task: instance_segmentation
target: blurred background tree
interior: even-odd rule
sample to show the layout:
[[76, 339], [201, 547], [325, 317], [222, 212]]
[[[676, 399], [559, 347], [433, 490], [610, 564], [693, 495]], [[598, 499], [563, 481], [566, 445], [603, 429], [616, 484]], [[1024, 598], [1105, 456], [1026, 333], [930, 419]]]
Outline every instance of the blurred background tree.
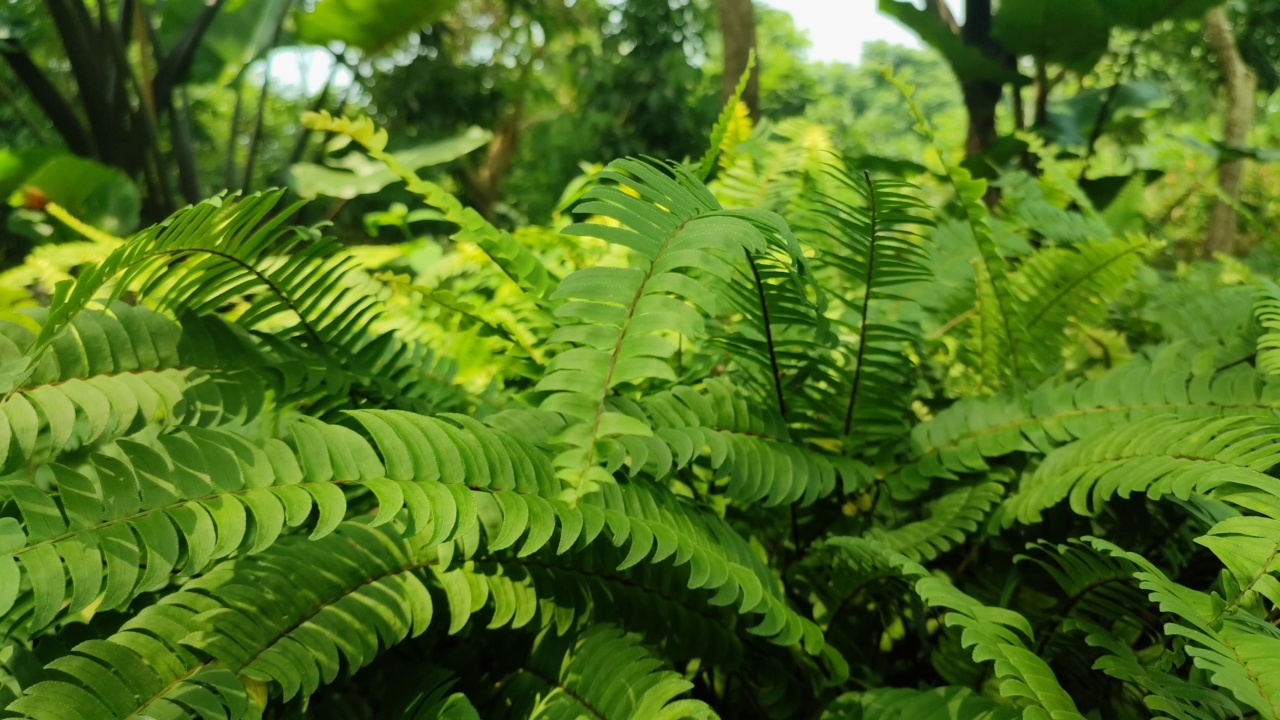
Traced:
[[[376, 241], [368, 218], [408, 199], [386, 175], [301, 130], [296, 118], [304, 109], [370, 113], [391, 132], [393, 149], [417, 169], [427, 168], [487, 217], [503, 224], [547, 223], [562, 210], [563, 189], [598, 163], [620, 155], [696, 157], [723, 98], [752, 51], [758, 60], [747, 95], [747, 110], [760, 134], [794, 118], [826, 127], [837, 151], [868, 167], [916, 168], [924, 147], [908, 128], [901, 100], [878, 73], [884, 65], [919, 88], [917, 99], [942, 133], [943, 145], [966, 155], [971, 170], [994, 180], [1012, 172], [1041, 173], [1027, 140], [1036, 136], [1074, 170], [1091, 202], [1103, 211], [1118, 198], [1139, 198], [1144, 221], [1190, 253], [1248, 253], [1273, 214], [1276, 123], [1269, 111], [1280, 76], [1280, 3], [1275, 0], [1173, 0], [1046, 2], [1039, 0], [879, 0], [880, 10], [917, 34], [924, 49], [869, 42], [858, 64], [810, 60], [810, 40], [785, 11], [744, 0], [212, 0], [4, 0], [0, 5], [0, 194], [6, 198], [2, 262], [15, 263], [35, 244], [64, 240], [66, 234], [24, 207], [40, 201], [17, 191], [32, 186], [105, 231], [122, 235], [207, 194], [288, 184], [301, 196], [329, 198], [308, 208], [307, 220], [332, 220], [340, 236], [353, 243]], [[418, 215], [398, 232], [428, 232], [434, 219]]]

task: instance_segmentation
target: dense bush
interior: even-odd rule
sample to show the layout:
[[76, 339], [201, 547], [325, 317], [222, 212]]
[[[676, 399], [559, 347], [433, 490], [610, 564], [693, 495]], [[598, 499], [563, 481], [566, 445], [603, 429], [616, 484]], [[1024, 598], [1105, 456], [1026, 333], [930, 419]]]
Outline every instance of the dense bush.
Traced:
[[[1280, 290], [1241, 267], [1170, 267], [1158, 244], [1134, 232], [1121, 205], [1100, 214], [1047, 154], [1038, 173], [1003, 180], [1000, 219], [988, 216], [985, 184], [944, 163], [931, 191], [841, 165], [821, 128], [798, 122], [750, 129], [728, 112], [701, 163], [617, 160], [578, 189], [579, 224], [507, 233], [396, 164], [369, 123], [312, 116], [312, 127], [346, 135], [394, 169], [452, 228], [446, 252], [410, 245], [392, 259], [344, 250], [316, 228], [294, 226], [278, 192], [207, 200], [123, 242], [88, 230], [77, 259], [37, 255], [6, 277], [38, 292], [5, 296], [9, 317], [0, 327], [0, 605], [5, 713], [30, 718], [684, 718], [1280, 718], [1280, 486], [1269, 473], [1278, 460]], [[953, 198], [956, 213], [924, 197]]]

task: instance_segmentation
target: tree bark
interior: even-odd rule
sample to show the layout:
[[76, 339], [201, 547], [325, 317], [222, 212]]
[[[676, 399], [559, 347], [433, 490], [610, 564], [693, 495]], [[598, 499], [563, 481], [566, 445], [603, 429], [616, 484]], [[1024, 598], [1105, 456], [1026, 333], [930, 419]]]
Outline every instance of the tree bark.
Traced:
[[[976, 79], [962, 84], [962, 93], [969, 120], [968, 133], [966, 143], [966, 155], [974, 157], [982, 154], [997, 138], [996, 123], [996, 109], [1001, 97], [1003, 87], [1000, 83]], [[995, 58], [997, 50], [991, 36], [992, 0], [966, 0], [965, 23], [961, 29], [961, 37], [965, 44], [972, 46]]]
[[484, 217], [492, 222], [497, 218], [497, 203], [500, 198], [501, 185], [515, 157], [524, 118], [523, 110], [524, 100], [522, 95], [514, 104], [510, 113], [495, 128], [482, 164], [477, 167], [467, 168], [461, 176], [471, 205]]
[[[752, 0], [715, 0], [720, 18], [724, 51], [724, 71], [722, 79], [722, 94], [726, 100], [732, 96], [742, 74], [746, 69], [750, 54], [756, 47], [756, 27]], [[760, 59], [757, 52], [756, 66], [752, 71], [742, 98], [753, 121], [760, 120], [758, 80]]]
[[[1232, 29], [1222, 8], [1216, 7], [1207, 12], [1204, 19], [1204, 28], [1217, 65], [1223, 77], [1226, 93], [1226, 104], [1223, 143], [1229, 146], [1245, 146], [1255, 110], [1256, 75], [1243, 60], [1236, 45]], [[1235, 208], [1239, 203], [1245, 168], [1245, 158], [1236, 157], [1220, 162], [1218, 168], [1218, 181], [1221, 195], [1215, 200], [1203, 249], [1205, 256], [1211, 256], [1217, 253], [1238, 254], [1245, 248], [1240, 247], [1237, 231], [1237, 214]]]

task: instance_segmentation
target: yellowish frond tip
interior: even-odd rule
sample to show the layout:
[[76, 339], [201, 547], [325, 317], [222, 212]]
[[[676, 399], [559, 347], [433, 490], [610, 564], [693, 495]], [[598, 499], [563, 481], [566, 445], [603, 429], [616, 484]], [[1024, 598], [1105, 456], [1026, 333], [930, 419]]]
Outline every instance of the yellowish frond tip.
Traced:
[[56, 203], [49, 200], [44, 206], [43, 211], [58, 220], [75, 232], [88, 239], [99, 243], [114, 244], [123, 243], [122, 239], [105, 232], [86, 223], [77, 218], [64, 208]]
[[374, 152], [384, 151], [387, 144], [387, 133], [366, 116], [361, 115], [354, 118], [342, 117], [336, 118], [326, 111], [308, 111], [303, 114], [301, 120], [303, 126], [309, 129], [340, 134], [347, 136], [368, 150]]
[[744, 101], [737, 100], [733, 106], [731, 115], [723, 138], [720, 144], [720, 156], [719, 160], [721, 167], [728, 167], [732, 161], [732, 153], [737, 146], [748, 139], [753, 129], [753, 124], [749, 115], [749, 109]]

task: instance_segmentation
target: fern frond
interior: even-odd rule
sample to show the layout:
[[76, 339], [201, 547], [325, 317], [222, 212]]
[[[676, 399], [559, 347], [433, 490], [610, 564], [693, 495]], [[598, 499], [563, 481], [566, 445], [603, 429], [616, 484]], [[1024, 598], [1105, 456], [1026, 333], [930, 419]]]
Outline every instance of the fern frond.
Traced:
[[[219, 335], [226, 344], [207, 353], [190, 351], [203, 331], [218, 331], [217, 321], [185, 332], [174, 322], [150, 310], [114, 303], [111, 307], [80, 312], [71, 320], [69, 332], [58, 335], [33, 365], [26, 383], [0, 402], [0, 471], [11, 472], [141, 431], [145, 426], [168, 430], [181, 424], [204, 425], [245, 422], [255, 417], [266, 402], [267, 390], [277, 388], [272, 372], [258, 373], [249, 368], [268, 365], [250, 343], [232, 333]], [[15, 323], [0, 322], [0, 357], [19, 365], [38, 334]], [[44, 310], [30, 309], [23, 312], [37, 329], [46, 321]]]
[[1142, 693], [1142, 702], [1153, 711], [1164, 713], [1175, 720], [1225, 720], [1242, 717], [1241, 710], [1231, 698], [1215, 689], [1198, 685], [1152, 664], [1143, 662], [1131, 646], [1117, 639], [1112, 631], [1093, 623], [1080, 620], [1070, 620], [1063, 627], [1084, 632], [1086, 644], [1108, 652], [1094, 663], [1094, 668], [1135, 687]]
[[995, 319], [985, 326], [981, 345], [985, 351], [984, 357], [998, 364], [994, 377], [1011, 385], [1014, 392], [1020, 392], [1027, 360], [1022, 347], [1022, 338], [1025, 331], [1024, 320], [1010, 286], [1008, 265], [998, 250], [988, 223], [988, 212], [984, 203], [987, 187], [986, 181], [975, 179], [965, 168], [946, 162], [944, 153], [926, 117], [914, 100], [914, 88], [898, 79], [887, 69], [881, 72], [902, 94], [916, 123], [916, 130], [927, 139], [934, 149], [960, 204], [978, 248], [982, 274], [989, 288], [988, 295], [991, 300], [983, 310]]
[[[753, 47], [749, 53], [745, 68], [738, 80], [733, 93], [726, 100], [719, 116], [711, 131], [708, 148], [697, 165], [696, 176], [705, 182], [714, 170], [716, 161], [722, 150], [731, 125], [741, 112], [740, 103], [756, 64], [755, 51]], [[748, 118], [748, 130], [750, 122]]]
[[1089, 621], [1110, 623], [1134, 617], [1144, 600], [1132, 581], [1133, 565], [1121, 559], [1112, 557], [1078, 541], [1054, 545], [1043, 540], [1029, 546], [1026, 553], [1015, 557], [1015, 563], [1031, 563], [1043, 570], [1058, 587], [1064, 598], [1055, 613], [1053, 623], [1065, 626], [1073, 620], [1082, 619]]
[[464, 207], [460, 201], [438, 184], [424, 180], [396, 160], [394, 156], [385, 151], [386, 133], [364, 116], [353, 119], [332, 117], [327, 111], [303, 113], [302, 123], [309, 129], [345, 135], [360, 145], [373, 157], [383, 163], [405, 182], [409, 191], [422, 197], [427, 204], [441, 212], [444, 220], [459, 225], [454, 237], [457, 241], [470, 242], [481, 248], [512, 281], [537, 298], [545, 298], [554, 286], [554, 280], [542, 262], [525, 246], [508, 233], [497, 228], [472, 208]]
[[[450, 691], [457, 678], [446, 671], [439, 670], [427, 674], [426, 678], [417, 682], [415, 690], [410, 699], [402, 708], [398, 708], [401, 717], [407, 720], [480, 720], [480, 716], [474, 706], [463, 693]], [[414, 676], [422, 675], [416, 667]]]
[[977, 530], [992, 508], [1004, 496], [1004, 486], [997, 482], [989, 481], [951, 490], [928, 505], [927, 518], [890, 529], [875, 528], [864, 534], [866, 538], [916, 561], [931, 560], [964, 541], [967, 535]]
[[932, 226], [924, 204], [912, 194], [917, 189], [908, 183], [887, 179], [873, 180], [869, 173], [852, 174], [833, 164], [825, 171], [830, 190], [818, 196], [800, 222], [804, 235], [820, 243], [817, 264], [838, 270], [852, 291], [842, 302], [857, 320], [849, 323], [853, 336], [837, 380], [829, 390], [842, 397], [843, 416], [833, 418], [833, 428], [842, 438], [856, 433], [856, 442], [866, 445], [904, 432], [907, 394], [901, 391], [907, 376], [904, 350], [916, 341], [912, 331], [887, 323], [872, 312], [873, 305], [898, 300], [897, 290], [928, 277], [927, 256], [917, 228]]
[[1046, 385], [1023, 397], [964, 398], [912, 430], [910, 461], [889, 472], [889, 488], [896, 496], [914, 497], [927, 487], [931, 478], [953, 478], [958, 473], [985, 471], [989, 467], [985, 459], [1020, 452], [1046, 452], [1064, 443], [1102, 433], [1146, 417], [1168, 415], [1190, 418], [1235, 414], [1272, 416], [1280, 406], [1279, 385], [1263, 384], [1253, 368], [1238, 365], [1219, 371], [1197, 371], [1190, 359], [1175, 346], [1159, 352], [1151, 359], [1135, 358], [1093, 379]]
[[[202, 315], [226, 305], [236, 305], [235, 320], [243, 328], [269, 330], [277, 348], [286, 346], [330, 374], [340, 367], [359, 385], [387, 389], [389, 384], [372, 379], [359, 364], [370, 360], [372, 340], [369, 332], [380, 307], [376, 296], [346, 283], [354, 262], [336, 243], [308, 230], [282, 226], [296, 206], [276, 212], [280, 191], [239, 198], [216, 198], [187, 209], [120, 245], [101, 263], [57, 287], [34, 341], [27, 344], [20, 361], [5, 366], [6, 394], [28, 384], [39, 363], [47, 363], [51, 346], [75, 323], [82, 310], [108, 290], [107, 303], [129, 290], [150, 304], [175, 314]], [[81, 336], [87, 361], [101, 363], [106, 353], [127, 350], [101, 336]]]
[[1259, 371], [1268, 376], [1280, 376], [1280, 287], [1271, 281], [1259, 284], [1254, 305], [1254, 315], [1263, 332], [1257, 339], [1255, 364]]
[[795, 217], [795, 211], [802, 210], [809, 201], [808, 193], [823, 190], [825, 167], [836, 155], [836, 148], [829, 128], [801, 118], [790, 118], [773, 125], [767, 120], [761, 120], [747, 140], [739, 144], [731, 155], [722, 157], [723, 166], [712, 186], [713, 191], [726, 207], [753, 208], [778, 212], [789, 218]]
[[1012, 280], [1012, 291], [1020, 306], [1025, 325], [1028, 366], [1028, 380], [1041, 379], [1055, 372], [1062, 365], [1062, 335], [1070, 327], [1099, 325], [1105, 319], [1108, 305], [1133, 277], [1144, 257], [1154, 246], [1150, 240], [1142, 237], [1084, 242], [1068, 248], [1049, 247], [1035, 252], [1022, 262]]
[[[590, 544], [603, 534], [616, 546], [629, 546], [618, 567], [623, 570], [641, 562], [690, 564], [689, 588], [713, 592], [712, 605], [738, 604], [739, 614], [761, 614], [761, 622], [749, 631], [784, 646], [802, 641], [812, 653], [821, 649], [822, 639], [816, 627], [788, 607], [781, 584], [745, 541], [718, 518], [677, 497], [664, 487], [637, 478], [625, 483], [611, 483], [571, 504], [559, 500], [559, 485], [547, 461], [526, 442], [462, 416], [446, 416], [452, 423], [405, 413], [366, 411], [351, 414], [371, 436], [385, 463], [385, 476], [406, 490], [411, 478], [424, 489], [437, 478], [449, 488], [465, 482], [467, 487], [487, 489], [475, 502], [497, 504], [482, 516], [499, 520], [491, 529], [488, 550], [497, 551], [513, 546], [523, 536], [518, 555], [527, 556], [549, 545], [558, 523], [557, 553]], [[380, 516], [400, 507], [393, 487], [385, 487], [392, 504], [382, 498]], [[454, 523], [434, 523], [425, 507], [420, 521], [446, 534]], [[474, 522], [476, 510], [459, 505], [457, 524]], [[417, 517], [409, 492], [405, 492], [403, 504]], [[323, 455], [323, 443], [310, 446]]]
[[550, 720], [576, 720], [582, 716], [623, 720], [711, 720], [719, 717], [708, 705], [696, 699], [676, 699], [693, 685], [671, 670], [634, 640], [613, 626], [597, 625], [578, 636], [559, 637], [545, 631], [536, 641], [527, 663], [504, 683], [505, 705], [511, 709], [501, 717], [516, 718], [535, 717]]
[[1175, 582], [1140, 555], [1125, 551], [1111, 543], [1097, 538], [1085, 538], [1097, 549], [1133, 563], [1140, 569], [1134, 575], [1161, 611], [1175, 616], [1179, 622], [1165, 624], [1165, 633], [1184, 639], [1187, 645], [1185, 650], [1197, 667], [1207, 672], [1214, 686], [1228, 690], [1239, 703], [1253, 709], [1261, 718], [1280, 719], [1280, 631], [1263, 619], [1232, 605], [1224, 606], [1221, 598], [1193, 590]]
[[[712, 379], [705, 382], [702, 392], [682, 386], [646, 397], [640, 405], [652, 426], [656, 439], [667, 446], [675, 468], [683, 468], [697, 458], [705, 458], [716, 476], [727, 478], [726, 493], [733, 499], [749, 504], [762, 503], [767, 506], [796, 503], [807, 505], [838, 490], [849, 494], [866, 485], [871, 477], [869, 468], [855, 460], [822, 452], [791, 442], [787, 426], [777, 414], [760, 410], [740, 395], [728, 380]], [[668, 462], [664, 467], [655, 468], [655, 475], [662, 479], [673, 467]]]
[[564, 232], [595, 237], [633, 249], [640, 266], [627, 268], [592, 267], [578, 271], [564, 279], [553, 297], [564, 301], [555, 312], [562, 324], [549, 341], [570, 346], [552, 359], [535, 389], [550, 393], [540, 407], [564, 414], [573, 421], [560, 438], [565, 447], [555, 461], [561, 477], [569, 484], [566, 497], [580, 497], [611, 481], [612, 468], [599, 462], [609, 451], [600, 447], [623, 435], [651, 435], [650, 427], [609, 407], [610, 393], [620, 385], [637, 384], [647, 379], [676, 380], [669, 360], [676, 351], [675, 337], [701, 338], [704, 328], [703, 313], [714, 309], [715, 297], [688, 272], [692, 270], [724, 278], [743, 250], [761, 250], [765, 244], [754, 224], [722, 210], [704, 187], [683, 168], [674, 167], [672, 176], [654, 166], [633, 159], [613, 162], [599, 177], [617, 184], [593, 186], [577, 209], [609, 218], [616, 224], [593, 223], [572, 225]]
[[[8, 709], [32, 718], [76, 717], [111, 718], [138, 717], [186, 717], [188, 712], [230, 712], [233, 718], [252, 717], [250, 683], [275, 682], [285, 697], [312, 693], [320, 684], [335, 679], [343, 661], [352, 669], [364, 666], [381, 647], [422, 632], [431, 620], [432, 602], [426, 588], [413, 571], [439, 561], [432, 551], [420, 555], [393, 529], [375, 529], [349, 522], [313, 546], [294, 538], [246, 562], [224, 564], [137, 614], [110, 638], [78, 644], [71, 653], [50, 663], [67, 678], [34, 684]], [[100, 664], [132, 671], [115, 676]]]
[[796, 238], [784, 224], [758, 223], [769, 246], [764, 252], [744, 252], [745, 267], [717, 289], [724, 302], [722, 330], [712, 334], [711, 341], [727, 350], [723, 363], [740, 372], [736, 374], [755, 391], [762, 402], [772, 405], [783, 418], [794, 421], [809, 408], [793, 408], [801, 398], [806, 368], [814, 362], [815, 349], [831, 345], [835, 340], [825, 316], [826, 299]]
[[1018, 720], [1024, 717], [1020, 710], [974, 693], [967, 688], [955, 687], [941, 687], [930, 690], [917, 690], [901, 688], [884, 688], [849, 694], [836, 699], [824, 712], [819, 720]]
[[[1236, 486], [1265, 489], [1270, 478], [1265, 472], [1280, 462], [1280, 453], [1273, 444], [1280, 438], [1280, 422], [1273, 418], [1238, 416], [1208, 419], [1186, 420], [1157, 415], [1063, 447], [1050, 453], [1035, 473], [1025, 476], [1016, 491], [1008, 499], [1002, 513], [1008, 521], [1037, 522], [1044, 510], [1068, 498], [1074, 511], [1090, 515], [1114, 495], [1125, 497], [1140, 492], [1152, 499], [1171, 494], [1184, 500], [1194, 493], [1205, 494], [1218, 490], [1214, 496], [1231, 503], [1240, 490]], [[1246, 494], [1239, 501], [1254, 504]]]
[[993, 672], [1000, 681], [999, 693], [1021, 707], [1022, 717], [1046, 720], [1083, 720], [1073, 701], [1063, 688], [1048, 665], [1030, 648], [1033, 638], [1032, 626], [1022, 615], [1010, 609], [984, 605], [946, 581], [937, 577], [902, 554], [890, 551], [872, 540], [844, 537], [829, 541], [843, 551], [870, 558], [878, 556], [880, 562], [896, 570], [914, 586], [915, 591], [927, 606], [948, 611], [943, 619], [947, 626], [961, 628], [961, 644], [972, 651], [974, 661], [993, 662]]
[[[645, 637], [646, 642], [663, 649], [664, 655], [678, 659], [699, 658], [722, 667], [736, 668], [743, 660], [744, 643], [738, 632], [735, 609], [708, 605], [705, 591], [689, 588], [687, 572], [673, 572], [663, 565], [639, 564], [621, 571], [617, 568], [620, 550], [607, 543], [594, 543], [559, 553], [545, 551], [521, 558], [509, 551], [473, 561], [459, 569], [478, 580], [467, 585], [478, 588], [482, 582], [490, 586], [490, 595], [518, 596], [519, 591], [498, 589], [500, 585], [526, 583], [536, 598], [538, 627], [552, 627], [559, 635], [582, 629], [591, 623], [608, 622]], [[504, 618], [510, 613], [522, 614], [528, 610], [495, 610], [493, 618]]]

